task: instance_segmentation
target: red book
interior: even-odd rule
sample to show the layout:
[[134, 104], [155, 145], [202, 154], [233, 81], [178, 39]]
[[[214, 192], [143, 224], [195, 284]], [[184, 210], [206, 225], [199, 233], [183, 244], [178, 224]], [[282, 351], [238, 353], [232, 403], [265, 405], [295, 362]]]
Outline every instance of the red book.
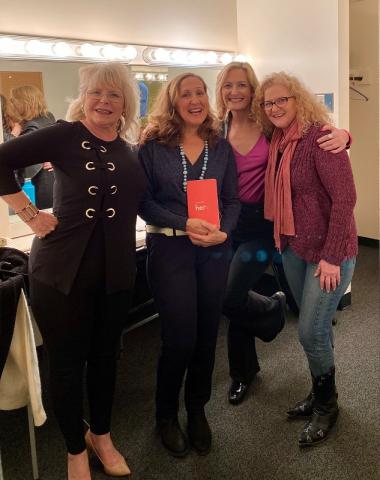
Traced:
[[202, 180], [193, 180], [187, 182], [187, 194], [188, 214], [189, 218], [196, 218], [208, 221], [210, 223], [220, 228], [219, 210], [217, 188], [217, 183], [216, 179], [206, 179]]

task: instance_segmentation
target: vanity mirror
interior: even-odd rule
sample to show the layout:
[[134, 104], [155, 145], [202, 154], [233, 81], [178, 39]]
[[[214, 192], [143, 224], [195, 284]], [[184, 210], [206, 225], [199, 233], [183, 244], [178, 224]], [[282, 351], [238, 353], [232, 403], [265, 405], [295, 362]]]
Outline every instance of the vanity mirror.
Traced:
[[[0, 59], [0, 93], [8, 96], [11, 88], [22, 85], [33, 84], [39, 87], [43, 92], [46, 99], [49, 111], [53, 114], [56, 119], [65, 118], [66, 111], [71, 99], [76, 97], [78, 90], [78, 69], [87, 64], [80, 62], [65, 62], [49, 60], [30, 60]], [[214, 102], [214, 94], [216, 78], [219, 71], [217, 67], [204, 67], [200, 68], [184, 67], [128, 65], [138, 81], [141, 85], [140, 90], [146, 97], [146, 106], [141, 104], [141, 113], [143, 117], [147, 115], [152, 104], [163, 83], [169, 80], [179, 73], [190, 71], [201, 75], [208, 86], [211, 106]], [[0, 201], [0, 236], [15, 238], [30, 234], [30, 228], [15, 215], [10, 214], [4, 202]]]

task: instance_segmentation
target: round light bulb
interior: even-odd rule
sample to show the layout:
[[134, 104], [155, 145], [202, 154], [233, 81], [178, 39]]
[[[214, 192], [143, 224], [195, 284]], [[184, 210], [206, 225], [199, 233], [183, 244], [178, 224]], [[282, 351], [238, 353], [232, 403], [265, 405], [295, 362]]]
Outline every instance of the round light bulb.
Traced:
[[188, 61], [190, 64], [199, 65], [203, 64], [205, 60], [205, 55], [201, 52], [197, 51], [193, 51], [188, 54]]
[[129, 61], [130, 61], [136, 58], [137, 56], [137, 50], [135, 47], [131, 46], [128, 46], [124, 48], [121, 53], [122, 58], [124, 58]]
[[111, 44], [109, 44], [102, 47], [100, 51], [102, 56], [107, 59], [112, 59], [119, 58], [121, 55], [121, 49]]
[[206, 62], [209, 64], [217, 64], [217, 54], [213, 51], [208, 51], [206, 55]]
[[60, 57], [74, 56], [74, 53], [72, 48], [68, 43], [64, 42], [57, 42], [57, 43], [53, 45], [53, 50], [54, 54]]
[[41, 56], [48, 55], [52, 55], [52, 51], [51, 44], [47, 42], [41, 42], [43, 41], [33, 39], [33, 40], [28, 41], [26, 44], [26, 48], [27, 52], [33, 55]]
[[85, 43], [81, 45], [79, 49], [80, 53], [83, 57], [93, 58], [94, 57], [99, 57], [99, 47], [97, 46], [95, 46], [89, 43]]
[[220, 56], [220, 61], [225, 65], [231, 62], [233, 57], [232, 56], [232, 55], [228, 53], [225, 53]]
[[188, 63], [187, 58], [187, 52], [183, 50], [173, 50], [171, 54], [171, 58], [173, 63], [184, 64]]
[[155, 60], [159, 62], [169, 62], [170, 60], [170, 54], [169, 50], [162, 48], [158, 48], [153, 50], [152, 55], [154, 59]]

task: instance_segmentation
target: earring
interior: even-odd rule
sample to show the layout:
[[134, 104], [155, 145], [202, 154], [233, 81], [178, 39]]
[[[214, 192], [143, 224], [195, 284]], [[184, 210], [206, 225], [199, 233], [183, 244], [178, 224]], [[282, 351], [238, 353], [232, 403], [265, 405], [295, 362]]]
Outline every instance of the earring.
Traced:
[[124, 117], [126, 116], [126, 112], [124, 110], [122, 113], [123, 118]]
[[85, 113], [84, 110], [84, 105], [82, 104], [80, 108], [80, 109], [83, 114]]

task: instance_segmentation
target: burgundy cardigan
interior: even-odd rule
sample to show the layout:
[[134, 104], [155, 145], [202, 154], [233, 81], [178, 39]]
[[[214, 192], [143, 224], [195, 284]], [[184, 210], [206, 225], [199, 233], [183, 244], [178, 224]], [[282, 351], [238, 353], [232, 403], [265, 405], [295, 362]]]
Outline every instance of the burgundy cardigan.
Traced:
[[357, 232], [353, 212], [356, 201], [356, 193], [350, 161], [346, 151], [335, 154], [322, 150], [315, 141], [326, 133], [320, 131], [320, 127], [314, 125], [298, 143], [291, 164], [291, 179], [292, 199], [295, 228], [295, 236], [282, 236], [281, 251], [289, 244], [296, 254], [308, 262], [317, 264], [322, 258], [333, 265], [340, 265], [344, 259], [355, 257], [358, 252]]

